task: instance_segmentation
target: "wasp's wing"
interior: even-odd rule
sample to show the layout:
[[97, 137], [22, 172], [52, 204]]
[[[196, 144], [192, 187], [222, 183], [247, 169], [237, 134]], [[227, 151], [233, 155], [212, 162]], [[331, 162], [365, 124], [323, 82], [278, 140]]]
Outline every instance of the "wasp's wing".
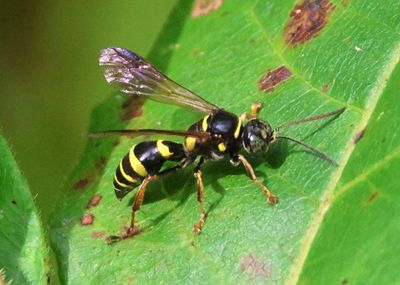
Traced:
[[101, 50], [99, 61], [99, 65], [104, 67], [104, 74], [107, 81], [111, 84], [115, 84], [120, 86], [122, 92], [144, 96], [148, 96], [155, 100], [163, 102], [187, 106], [205, 113], [209, 113], [218, 108], [177, 83], [170, 79], [145, 60], [136, 54], [128, 50], [121, 48], [115, 47]]
[[168, 130], [150, 129], [132, 129], [128, 130], [111, 130], [93, 133], [92, 132], [89, 136], [93, 138], [98, 138], [108, 136], [125, 136], [133, 138], [134, 137], [146, 135], [166, 135], [186, 137], [193, 137], [205, 141], [210, 139], [211, 137], [210, 133], [206, 132], [202, 132], [180, 131]]

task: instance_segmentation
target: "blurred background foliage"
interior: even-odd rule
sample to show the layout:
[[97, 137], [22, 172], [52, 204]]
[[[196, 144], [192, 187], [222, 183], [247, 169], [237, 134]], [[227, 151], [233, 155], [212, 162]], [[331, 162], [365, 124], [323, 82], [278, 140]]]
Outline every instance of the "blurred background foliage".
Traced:
[[164, 23], [175, 4], [176, 0], [131, 1], [127, 0], [113, 1], [43, 1], [2, 1], [0, 15], [0, 88], [0, 129], [12, 148], [18, 163], [35, 197], [45, 226], [67, 177], [80, 157], [85, 143], [90, 113], [93, 108], [111, 94], [111, 90], [105, 82], [97, 62], [100, 49], [111, 46], [121, 46], [126, 47], [146, 56], [154, 44]]

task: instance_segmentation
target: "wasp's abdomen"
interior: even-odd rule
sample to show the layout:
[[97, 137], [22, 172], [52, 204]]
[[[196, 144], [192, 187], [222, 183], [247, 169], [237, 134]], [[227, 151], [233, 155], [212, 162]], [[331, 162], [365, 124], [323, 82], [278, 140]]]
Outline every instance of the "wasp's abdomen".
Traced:
[[169, 141], [157, 140], [159, 141], [145, 141], [133, 146], [127, 154], [125, 155], [116, 169], [114, 180], [114, 187], [115, 193], [118, 199], [121, 199], [139, 185], [147, 176], [158, 174], [163, 164], [166, 160], [179, 161], [185, 158], [185, 152], [182, 144], [176, 143]]

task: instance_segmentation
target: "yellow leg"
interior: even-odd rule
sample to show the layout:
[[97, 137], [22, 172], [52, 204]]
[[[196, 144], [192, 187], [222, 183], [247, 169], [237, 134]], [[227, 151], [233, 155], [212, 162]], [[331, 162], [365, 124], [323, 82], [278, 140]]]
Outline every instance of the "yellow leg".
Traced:
[[259, 111], [262, 107], [262, 105], [260, 101], [254, 101], [251, 106], [251, 118], [257, 118], [257, 116]]
[[260, 101], [254, 101], [251, 106], [251, 113], [245, 112], [240, 116], [240, 121], [243, 122], [244, 122], [245, 119], [253, 119], [257, 118], [258, 113], [259, 111], [262, 107], [262, 105]]
[[276, 196], [264, 185], [258, 180], [251, 165], [242, 155], [238, 155], [237, 157], [242, 164], [243, 164], [251, 179], [259, 186], [266, 196], [268, 200], [271, 205], [275, 205], [278, 201]]
[[152, 176], [149, 176], [145, 178], [142, 182], [136, 195], [135, 200], [132, 207], [130, 227], [127, 229], [125, 233], [119, 236], [111, 236], [107, 237], [106, 241], [109, 245], [110, 244], [117, 242], [135, 235], [139, 233], [138, 229], [136, 228], [135, 227], [135, 212], [139, 210], [143, 202], [144, 198], [145, 191], [148, 183], [151, 181], [158, 179], [159, 176], [155, 175]]
[[197, 198], [199, 205], [200, 213], [200, 217], [199, 222], [194, 225], [194, 232], [198, 235], [201, 231], [204, 224], [205, 215], [205, 211], [204, 206], [202, 201], [204, 194], [204, 187], [202, 179], [202, 174], [200, 170], [198, 169], [199, 170], [195, 170], [194, 175], [197, 181], [197, 185], [198, 193]]
[[132, 206], [131, 219], [130, 227], [129, 228], [127, 232], [128, 234], [134, 230], [135, 222], [135, 212], [139, 210], [143, 202], [144, 198], [145, 191], [148, 184], [151, 181], [158, 179], [158, 175], [152, 175], [154, 176], [149, 176], [144, 179], [140, 186], [135, 198], [135, 200]]

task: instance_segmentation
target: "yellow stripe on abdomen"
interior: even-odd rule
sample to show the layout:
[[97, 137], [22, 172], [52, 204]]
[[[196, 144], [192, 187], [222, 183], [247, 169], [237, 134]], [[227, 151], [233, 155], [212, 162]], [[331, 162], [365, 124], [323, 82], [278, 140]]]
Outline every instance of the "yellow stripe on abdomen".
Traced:
[[[123, 168], [123, 165], [121, 160], [119, 167], [121, 173], [124, 178], [128, 181], [132, 183], [136, 183], [138, 181], [134, 179], [134, 178], [127, 174]], [[115, 180], [119, 183], [117, 184], [122, 184], [117, 180]]]
[[[116, 175], [114, 177], [114, 181], [120, 186], [126, 188], [130, 186], [119, 181]], [[123, 175], [122, 172], [121, 174]]]
[[146, 177], [148, 174], [147, 170], [145, 168], [138, 158], [136, 156], [134, 153], [134, 150], [135, 146], [131, 148], [131, 149], [129, 152], [129, 158], [130, 164], [133, 169], [136, 173], [142, 177]]

